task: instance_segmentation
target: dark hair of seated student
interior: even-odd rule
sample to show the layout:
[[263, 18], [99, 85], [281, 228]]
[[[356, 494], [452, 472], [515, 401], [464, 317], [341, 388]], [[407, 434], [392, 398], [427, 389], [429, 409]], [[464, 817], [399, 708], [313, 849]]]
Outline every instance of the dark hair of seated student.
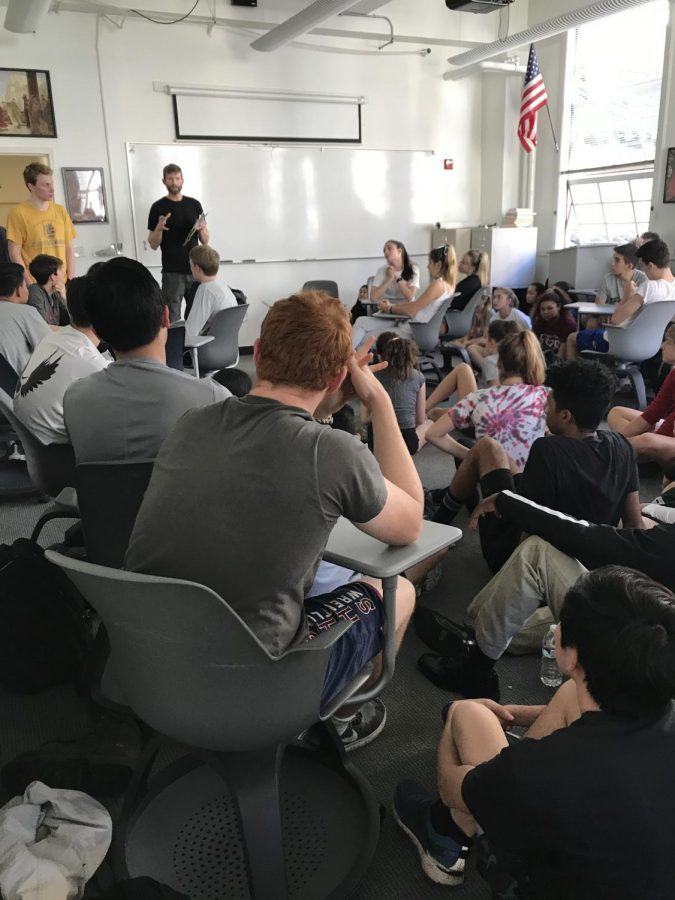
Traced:
[[545, 285], [539, 282], [531, 282], [527, 288], [525, 300], [526, 302], [526, 307], [535, 309], [539, 299], [546, 289]]
[[364, 304], [368, 301], [368, 285], [365, 284], [360, 287], [357, 299], [350, 311], [350, 315], [352, 324], [360, 317], [368, 314], [367, 308]]
[[65, 264], [57, 257], [46, 254], [39, 254], [30, 262], [29, 267], [30, 273], [39, 286], [43, 286], [49, 279], [52, 275], [56, 275], [59, 269], [63, 269]]
[[517, 333], [523, 330], [519, 322], [511, 320], [504, 320], [497, 318], [490, 321], [488, 325], [488, 338], [498, 344], [508, 335]]
[[98, 260], [91, 265], [88, 269], [86, 273], [87, 276], [92, 276], [96, 274], [105, 264], [105, 260]]
[[664, 269], [668, 267], [670, 262], [670, 250], [667, 244], [661, 240], [650, 240], [637, 249], [636, 256], [639, 259], [646, 265], [652, 264], [656, 269]]
[[239, 398], [247, 395], [251, 390], [253, 385], [252, 380], [246, 372], [237, 368], [223, 368], [212, 375], [213, 380], [229, 390], [232, 395]]
[[86, 302], [92, 325], [98, 336], [116, 351], [127, 352], [150, 344], [158, 335], [162, 326], [163, 311], [166, 305], [159, 285], [147, 268], [137, 261], [124, 257], [117, 257], [108, 261], [93, 275], [85, 277], [91, 278], [91, 289], [87, 294]]
[[616, 389], [617, 380], [614, 374], [605, 366], [594, 360], [576, 359], [548, 370], [545, 384], [549, 387], [558, 410], [568, 410], [580, 430], [592, 432], [596, 430], [607, 413]]
[[376, 351], [379, 359], [388, 363], [386, 371], [395, 381], [403, 381], [409, 378], [416, 367], [419, 351], [414, 341], [401, 337], [394, 332], [381, 332], [376, 341]]
[[641, 718], [661, 714], [675, 696], [675, 597], [671, 591], [641, 573], [631, 569], [612, 565], [603, 567], [583, 575], [566, 594], [560, 615], [560, 639], [562, 647], [572, 647], [576, 650], [589, 693], [603, 711], [624, 718]]
[[0, 298], [8, 298], [13, 296], [23, 283], [25, 278], [25, 271], [22, 265], [12, 262], [0, 263]]
[[[387, 363], [387, 368], [377, 373], [376, 377], [380, 381], [392, 400], [402, 437], [411, 455], [415, 454], [419, 448], [419, 437], [417, 433], [417, 411], [424, 379], [417, 369], [418, 348], [414, 341], [403, 337], [392, 331], [381, 333], [377, 339], [376, 346], [378, 359]], [[374, 449], [373, 427], [369, 422], [367, 436], [369, 448]]]
[[634, 243], [629, 243], [618, 245], [613, 248], [613, 252], [622, 257], [625, 263], [635, 268], [638, 266], [637, 248]]
[[88, 290], [91, 285], [91, 283], [87, 276], [79, 276], [69, 280], [66, 286], [66, 303], [71, 322], [75, 326], [83, 328], [90, 328], [92, 324], [87, 307], [87, 300]]
[[548, 290], [557, 294], [561, 297], [563, 306], [572, 302], [572, 298], [569, 292], [575, 288], [566, 281], [560, 281], [549, 287]]

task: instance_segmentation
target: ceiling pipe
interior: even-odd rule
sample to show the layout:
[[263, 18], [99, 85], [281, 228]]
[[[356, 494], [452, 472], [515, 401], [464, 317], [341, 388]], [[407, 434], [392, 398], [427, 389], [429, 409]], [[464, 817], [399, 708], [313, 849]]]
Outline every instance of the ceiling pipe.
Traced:
[[330, 18], [334, 17], [356, 5], [356, 0], [316, 0], [310, 6], [299, 12], [265, 34], [253, 41], [250, 46], [254, 49], [267, 52], [276, 50]]
[[481, 74], [485, 72], [515, 74], [519, 76], [525, 75], [527, 70], [525, 66], [518, 65], [518, 62], [499, 62], [487, 61], [467, 67], [463, 67], [448, 73], [446, 80], [458, 80], [476, 74]]
[[4, 28], [11, 32], [24, 34], [36, 32], [40, 19], [48, 12], [51, 5], [51, 0], [9, 0], [4, 22]]
[[456, 68], [443, 74], [444, 80], [452, 80], [457, 69], [484, 61], [502, 53], [539, 40], [554, 36], [590, 21], [643, 5], [650, 0], [598, 0], [587, 6], [542, 22], [503, 40], [489, 43], [482, 46], [456, 55], [447, 59]]

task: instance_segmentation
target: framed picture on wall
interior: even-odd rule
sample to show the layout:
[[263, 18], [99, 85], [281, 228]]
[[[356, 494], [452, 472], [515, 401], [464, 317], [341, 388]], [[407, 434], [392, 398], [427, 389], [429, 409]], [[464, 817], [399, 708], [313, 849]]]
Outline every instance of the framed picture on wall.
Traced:
[[668, 149], [667, 154], [663, 203], [675, 203], [675, 147]]
[[57, 137], [49, 71], [44, 70], [0, 68], [0, 136], [17, 137]]
[[104, 182], [104, 176], [103, 169], [99, 167], [86, 168], [62, 167], [67, 210], [72, 221], [77, 224], [108, 222], [108, 213]]

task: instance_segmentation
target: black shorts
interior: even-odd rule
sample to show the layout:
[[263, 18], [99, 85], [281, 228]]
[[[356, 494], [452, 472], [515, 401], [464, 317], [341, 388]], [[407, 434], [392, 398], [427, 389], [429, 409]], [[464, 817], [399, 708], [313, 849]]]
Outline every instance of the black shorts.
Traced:
[[380, 592], [368, 583], [357, 581], [337, 588], [332, 592], [304, 600], [308, 631], [308, 641], [346, 619], [355, 623], [332, 646], [322, 692], [322, 706], [331, 702], [367, 665], [382, 650], [382, 632], [384, 621], [384, 608]]

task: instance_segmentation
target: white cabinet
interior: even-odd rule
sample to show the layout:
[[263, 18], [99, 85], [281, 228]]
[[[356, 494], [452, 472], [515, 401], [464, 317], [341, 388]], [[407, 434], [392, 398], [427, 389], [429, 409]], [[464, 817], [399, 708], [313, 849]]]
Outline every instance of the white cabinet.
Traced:
[[553, 250], [549, 252], [549, 283], [553, 284], [562, 280], [566, 281], [579, 290], [590, 289], [596, 290], [601, 283], [603, 278], [610, 270], [612, 258], [613, 244], [598, 244], [585, 246], [572, 246], [559, 250]]
[[431, 249], [441, 246], [446, 243], [453, 246], [455, 249], [458, 263], [462, 257], [471, 247], [471, 239], [472, 229], [469, 227], [457, 227], [455, 228], [441, 228], [432, 230], [431, 241]]
[[537, 227], [501, 227], [495, 226], [475, 228], [471, 230], [471, 248], [488, 253], [490, 260], [490, 282], [492, 286], [501, 286], [513, 288], [524, 288], [534, 280], [535, 274], [537, 239]]

